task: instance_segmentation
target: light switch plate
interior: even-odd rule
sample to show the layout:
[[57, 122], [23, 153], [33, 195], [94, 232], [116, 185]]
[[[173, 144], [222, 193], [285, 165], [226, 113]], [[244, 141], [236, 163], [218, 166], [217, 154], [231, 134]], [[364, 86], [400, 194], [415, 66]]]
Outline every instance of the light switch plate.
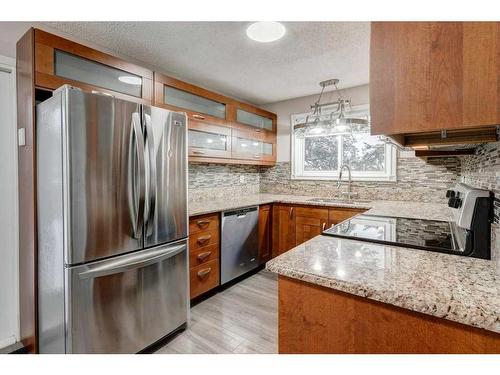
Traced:
[[245, 183], [245, 176], [244, 175], [240, 175], [239, 180], [240, 183]]
[[25, 146], [26, 144], [25, 132], [25, 128], [19, 128], [18, 131], [18, 146]]

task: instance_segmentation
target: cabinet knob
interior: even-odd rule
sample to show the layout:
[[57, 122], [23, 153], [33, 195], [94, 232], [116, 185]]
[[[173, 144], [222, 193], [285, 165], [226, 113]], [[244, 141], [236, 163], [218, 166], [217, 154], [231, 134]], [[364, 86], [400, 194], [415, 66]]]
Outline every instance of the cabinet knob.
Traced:
[[193, 114], [192, 117], [196, 119], [199, 119], [204, 120], [205, 118], [204, 116], [197, 114]]
[[208, 227], [211, 221], [212, 220], [197, 220], [196, 223], [198, 227], [203, 229], [204, 228]]
[[205, 235], [207, 236], [198, 237], [197, 241], [199, 244], [203, 244], [207, 242], [211, 239], [211, 235]]
[[211, 268], [208, 268], [198, 271], [197, 275], [201, 278], [206, 276], [211, 272]]
[[205, 252], [198, 254], [197, 259], [201, 262], [205, 261], [208, 257], [209, 258], [212, 252], [213, 251], [209, 251]]

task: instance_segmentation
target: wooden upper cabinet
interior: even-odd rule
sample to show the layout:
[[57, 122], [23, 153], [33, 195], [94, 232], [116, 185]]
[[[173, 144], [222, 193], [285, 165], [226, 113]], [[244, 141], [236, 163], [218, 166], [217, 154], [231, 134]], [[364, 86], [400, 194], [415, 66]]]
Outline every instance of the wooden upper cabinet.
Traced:
[[112, 95], [118, 98], [146, 104], [152, 104], [153, 96], [153, 72], [147, 69], [94, 49], [35, 28], [35, 86], [39, 88], [54, 90], [65, 84], [69, 84], [88, 92], [100, 92]]
[[490, 127], [500, 123], [500, 22], [371, 22], [370, 72], [370, 92], [371, 126], [372, 134], [392, 135], [472, 128]]
[[252, 130], [255, 132], [260, 132], [270, 134], [276, 134], [277, 130], [277, 115], [262, 109], [250, 105], [245, 103], [234, 101], [229, 113], [229, 118], [233, 123], [234, 127], [245, 130]]
[[206, 121], [215, 124], [227, 125], [228, 115], [228, 107], [231, 99], [224, 96], [205, 89], [170, 77], [157, 72], [154, 73], [155, 87], [155, 106], [162, 107], [173, 110], [186, 112], [191, 120]]
[[262, 164], [269, 163], [275, 164], [276, 159], [276, 135], [268, 133], [256, 133], [251, 130], [241, 130], [232, 128], [232, 156], [234, 159], [253, 160]]

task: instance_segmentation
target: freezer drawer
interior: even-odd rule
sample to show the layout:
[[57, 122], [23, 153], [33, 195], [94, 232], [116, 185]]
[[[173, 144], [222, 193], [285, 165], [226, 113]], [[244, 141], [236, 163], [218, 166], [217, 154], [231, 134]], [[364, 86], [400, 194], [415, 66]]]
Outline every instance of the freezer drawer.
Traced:
[[137, 352], [158, 340], [180, 326], [188, 320], [187, 242], [182, 241], [110, 259], [68, 269], [67, 278], [70, 283], [69, 298], [67, 352], [78, 353], [132, 353]]
[[228, 282], [237, 277], [257, 267], [258, 265], [258, 206], [223, 212], [222, 217], [221, 252], [221, 284]]

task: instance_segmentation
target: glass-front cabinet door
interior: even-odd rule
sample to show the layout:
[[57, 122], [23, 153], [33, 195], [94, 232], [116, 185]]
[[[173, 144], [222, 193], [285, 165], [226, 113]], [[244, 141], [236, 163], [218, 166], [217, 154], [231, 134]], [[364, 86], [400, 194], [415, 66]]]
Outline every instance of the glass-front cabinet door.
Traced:
[[231, 129], [226, 127], [214, 125], [199, 121], [190, 120], [189, 123], [188, 138], [189, 156], [203, 158], [207, 157], [218, 158], [231, 158]]
[[232, 157], [236, 159], [263, 161], [275, 161], [276, 151], [276, 143], [264, 136], [260, 138], [253, 137], [251, 132], [233, 129], [232, 136]]
[[97, 92], [112, 95], [118, 98], [146, 104], [152, 104], [153, 96], [153, 72], [150, 70], [105, 53], [60, 37], [35, 28], [34, 34], [35, 38], [35, 83], [37, 87], [54, 90], [65, 84], [69, 84], [88, 92]]
[[185, 91], [169, 86], [164, 85], [164, 104], [211, 116], [216, 117], [224, 120], [226, 116], [226, 105], [222, 103]]
[[271, 131], [273, 131], [273, 118], [263, 116], [258, 114], [246, 111], [242, 109], [237, 109], [236, 114], [236, 121], [242, 124], [248, 125], [257, 129], [261, 129]]

